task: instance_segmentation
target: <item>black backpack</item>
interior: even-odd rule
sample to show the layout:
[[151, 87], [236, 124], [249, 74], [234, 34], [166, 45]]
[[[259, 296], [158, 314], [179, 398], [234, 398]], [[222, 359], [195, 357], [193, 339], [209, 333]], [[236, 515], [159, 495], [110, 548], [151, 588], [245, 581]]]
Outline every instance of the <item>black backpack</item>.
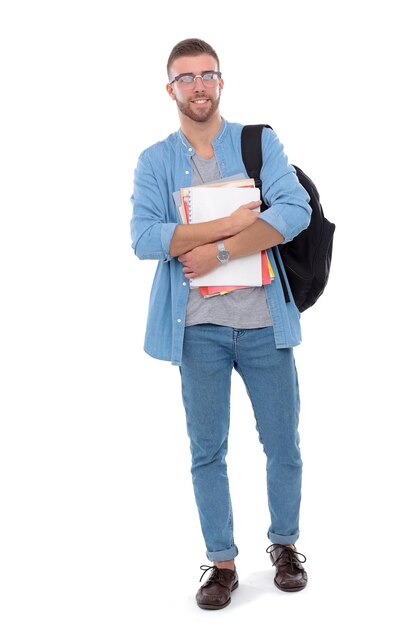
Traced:
[[[310, 225], [291, 241], [285, 244], [276, 246], [272, 248], [284, 294], [286, 303], [290, 302], [288, 291], [277, 257], [281, 256], [293, 297], [296, 305], [301, 313], [313, 305], [322, 294], [327, 283], [329, 274], [332, 254], [333, 237], [336, 226], [324, 217], [318, 191], [315, 185], [307, 175], [298, 167], [293, 165], [300, 183], [310, 196], [310, 206], [312, 210]], [[242, 157], [249, 177], [254, 178], [256, 186], [260, 189], [262, 198], [262, 182], [260, 178], [260, 173], [262, 166], [262, 146], [261, 137], [263, 128], [273, 128], [268, 125], [248, 125], [243, 127], [241, 141]], [[269, 208], [263, 203], [261, 211]]]

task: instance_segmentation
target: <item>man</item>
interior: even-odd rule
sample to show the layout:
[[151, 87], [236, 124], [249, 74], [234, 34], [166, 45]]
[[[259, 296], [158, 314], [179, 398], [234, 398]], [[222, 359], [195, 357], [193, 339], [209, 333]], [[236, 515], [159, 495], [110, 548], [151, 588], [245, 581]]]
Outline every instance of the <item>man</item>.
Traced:
[[[299, 447], [298, 425], [299, 405], [297, 376], [292, 348], [301, 341], [299, 313], [293, 301], [286, 304], [280, 281], [261, 287], [241, 289], [222, 296], [202, 298], [198, 289], [189, 290], [189, 280], [202, 276], [223, 262], [260, 251], [290, 240], [308, 226], [311, 211], [306, 193], [288, 162], [279, 139], [271, 129], [263, 129], [262, 144], [264, 164], [262, 170], [263, 196], [268, 209], [261, 214], [254, 210], [261, 202], [252, 202], [237, 208], [230, 217], [197, 224], [180, 224], [172, 193], [181, 188], [239, 174], [246, 176], [240, 148], [242, 125], [229, 123], [220, 116], [219, 103], [224, 84], [217, 54], [210, 45], [199, 39], [187, 39], [174, 46], [167, 64], [168, 77], [167, 92], [178, 107], [180, 130], [147, 149], [140, 155], [135, 173], [131, 227], [133, 248], [139, 259], [155, 259], [159, 261], [151, 294], [144, 350], [156, 358], [167, 360], [180, 367], [183, 397], [192, 458], [191, 470], [195, 497], [210, 565], [201, 567], [211, 573], [196, 595], [198, 606], [207, 609], [222, 609], [230, 603], [231, 593], [239, 584], [234, 560], [238, 553], [233, 534], [233, 521], [226, 466], [231, 374], [233, 367], [242, 376], [252, 403], [260, 439], [267, 457], [268, 500], [271, 518], [268, 537], [272, 544], [267, 550], [276, 569], [274, 583], [282, 591], [299, 591], [307, 585], [307, 576], [294, 544], [298, 538], [302, 464]], [[270, 255], [271, 262], [277, 274], [274, 258]]]

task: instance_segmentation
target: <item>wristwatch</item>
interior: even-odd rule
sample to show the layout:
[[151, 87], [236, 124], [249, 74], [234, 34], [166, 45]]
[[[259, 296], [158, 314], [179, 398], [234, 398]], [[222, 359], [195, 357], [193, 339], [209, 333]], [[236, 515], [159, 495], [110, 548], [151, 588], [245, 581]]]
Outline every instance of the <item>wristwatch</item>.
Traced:
[[223, 241], [218, 241], [217, 244], [218, 249], [217, 258], [222, 264], [227, 264], [229, 260], [230, 256], [230, 254], [228, 250], [226, 250]]

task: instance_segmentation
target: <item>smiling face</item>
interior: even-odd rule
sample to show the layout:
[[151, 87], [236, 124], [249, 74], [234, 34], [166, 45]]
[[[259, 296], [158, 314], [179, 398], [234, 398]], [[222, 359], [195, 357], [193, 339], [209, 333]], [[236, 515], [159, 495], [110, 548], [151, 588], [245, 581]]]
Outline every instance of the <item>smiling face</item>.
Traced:
[[[182, 89], [177, 81], [167, 85], [167, 90], [171, 98], [176, 101], [180, 116], [182, 115], [196, 122], [206, 122], [212, 118], [218, 110], [223, 83], [222, 79], [213, 87], [207, 87], [200, 78], [196, 78], [191, 89]], [[195, 75], [200, 75], [209, 70], [218, 70], [216, 60], [211, 56], [207, 54], [202, 54], [197, 56], [186, 56], [175, 59], [172, 64], [170, 70], [170, 80], [173, 80], [175, 76], [185, 73], [192, 73]]]

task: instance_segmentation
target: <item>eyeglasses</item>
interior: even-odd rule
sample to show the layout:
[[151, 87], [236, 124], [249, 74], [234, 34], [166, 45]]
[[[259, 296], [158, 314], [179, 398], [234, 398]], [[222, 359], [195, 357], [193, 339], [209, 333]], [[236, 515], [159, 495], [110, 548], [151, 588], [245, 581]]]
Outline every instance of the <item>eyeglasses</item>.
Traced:
[[173, 85], [172, 84], [176, 81], [181, 89], [185, 90], [189, 90], [194, 88], [194, 83], [197, 78], [201, 78], [204, 86], [209, 87], [213, 87], [217, 86], [221, 77], [221, 72], [217, 71], [203, 71], [201, 75], [196, 75], [192, 73], [184, 73], [180, 74], [173, 79], [169, 84]]

